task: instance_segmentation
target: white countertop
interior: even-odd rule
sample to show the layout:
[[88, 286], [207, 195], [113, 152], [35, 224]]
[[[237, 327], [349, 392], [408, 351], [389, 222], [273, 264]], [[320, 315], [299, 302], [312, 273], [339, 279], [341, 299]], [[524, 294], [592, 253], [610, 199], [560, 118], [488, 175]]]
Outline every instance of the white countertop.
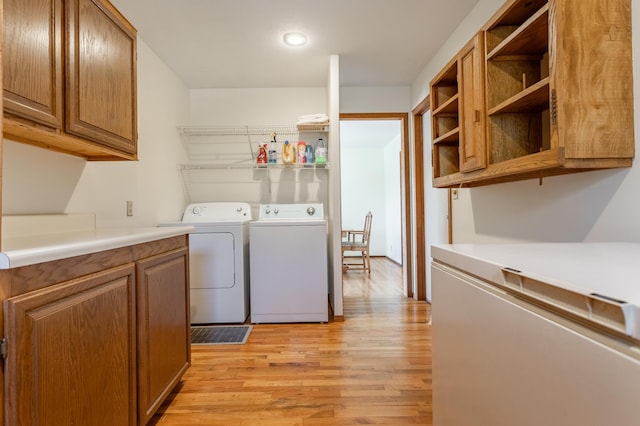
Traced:
[[9, 237], [2, 240], [2, 252], [0, 252], [0, 269], [8, 269], [107, 250], [138, 244], [190, 233], [195, 229], [190, 226], [178, 226], [174, 227], [113, 228], [107, 228], [66, 232], [47, 234]]

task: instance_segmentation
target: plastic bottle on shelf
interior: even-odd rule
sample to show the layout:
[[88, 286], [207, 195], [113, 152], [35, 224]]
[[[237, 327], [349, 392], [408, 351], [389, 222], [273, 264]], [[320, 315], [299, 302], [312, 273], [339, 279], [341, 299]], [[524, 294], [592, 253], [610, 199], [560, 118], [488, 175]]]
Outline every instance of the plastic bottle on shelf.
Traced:
[[319, 138], [318, 141], [318, 145], [316, 146], [315, 155], [315, 163], [318, 164], [326, 164], [327, 162], [327, 150], [324, 144], [323, 138]]
[[314, 156], [313, 147], [311, 144], [307, 144], [306, 147], [306, 157], [307, 163], [314, 163]]
[[288, 140], [286, 140], [283, 146], [282, 151], [282, 160], [283, 164], [291, 164], [295, 163], [295, 150], [294, 145], [290, 144]]
[[274, 131], [271, 135], [272, 138], [269, 144], [268, 155], [268, 163], [272, 164], [276, 164], [277, 162], [277, 149], [276, 138], [276, 134]]
[[305, 149], [306, 144], [304, 141], [300, 141], [299, 140], [297, 149], [298, 155], [298, 163], [302, 164], [307, 163], [306, 152], [306, 147]]
[[265, 144], [263, 145], [259, 145], [258, 147], [259, 151], [257, 157], [257, 164], [266, 164], [267, 162], [267, 145]]

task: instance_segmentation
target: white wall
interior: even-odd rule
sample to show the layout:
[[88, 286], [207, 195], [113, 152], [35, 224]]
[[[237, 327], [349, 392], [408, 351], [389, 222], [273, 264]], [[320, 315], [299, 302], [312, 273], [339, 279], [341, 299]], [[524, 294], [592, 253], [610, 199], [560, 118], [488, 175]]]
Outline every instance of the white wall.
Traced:
[[[190, 91], [190, 116], [188, 124], [200, 126], [263, 126], [267, 129], [285, 125], [293, 126], [299, 116], [327, 112], [327, 88], [308, 88], [200, 89]], [[226, 170], [228, 169], [199, 171], [193, 182], [202, 182], [190, 185], [190, 202], [215, 201], [241, 201], [251, 203], [255, 218], [259, 204], [280, 203], [320, 202], [325, 203], [325, 213], [328, 217], [328, 182], [329, 170], [297, 169]], [[246, 149], [246, 160], [252, 162], [249, 144], [257, 153], [257, 146], [271, 140], [268, 136], [239, 137], [223, 136], [216, 137], [216, 143], [204, 148], [213, 153], [222, 153], [237, 149]], [[276, 135], [279, 153], [285, 140], [296, 145], [300, 139], [317, 147], [319, 138], [323, 137], [325, 146], [331, 143], [324, 133], [302, 133], [298, 136], [290, 133]], [[238, 144], [247, 148], [237, 148]]]
[[[500, 184], [477, 188], [459, 190], [459, 199], [453, 202], [454, 242], [552, 241], [640, 241], [640, 196], [640, 173], [637, 158], [632, 169], [608, 170], [545, 178], [541, 187], [537, 180]], [[443, 46], [436, 57], [425, 68], [412, 87], [412, 100], [415, 105], [424, 97], [430, 79], [494, 13], [503, 4], [502, 0], [481, 0], [454, 34]], [[638, 148], [640, 117], [640, 97], [638, 93], [640, 77], [640, 31], [633, 31], [634, 56], [636, 152], [640, 152]], [[640, 28], [640, 0], [632, 0], [633, 29]], [[431, 210], [439, 206], [430, 206]]]
[[327, 113], [327, 89], [323, 87], [312, 87], [310, 88], [270, 88], [210, 89], [191, 90], [190, 95], [191, 114], [189, 123], [182, 124], [201, 125], [267, 125], [271, 124], [290, 125], [295, 124], [297, 117], [303, 115], [321, 113]]
[[[97, 226], [153, 226], [162, 221], [179, 219], [185, 206], [184, 195], [176, 165], [184, 160], [184, 150], [177, 133], [176, 126], [186, 121], [188, 116], [188, 91], [179, 78], [139, 39], [138, 44], [138, 102], [139, 162], [87, 162], [82, 159], [12, 142], [5, 141], [3, 160], [3, 214], [90, 212], [95, 213]], [[134, 201], [134, 217], [126, 217], [126, 200]]]
[[386, 256], [386, 226], [385, 187], [385, 167], [384, 148], [351, 148], [341, 147], [341, 175], [342, 183], [341, 187], [342, 201], [342, 229], [351, 229], [362, 230], [366, 213], [371, 210], [373, 216], [370, 243], [370, 255], [375, 256]]
[[398, 263], [402, 264], [402, 240], [403, 242], [401, 227], [402, 214], [401, 197], [401, 161], [400, 157], [401, 145], [401, 140], [399, 134], [396, 138], [384, 147], [384, 193], [385, 215], [385, 252], [386, 256]]
[[391, 87], [341, 87], [340, 104], [340, 113], [364, 113], [387, 112], [391, 113], [404, 112], [410, 112], [411, 88], [403, 86], [395, 86]]

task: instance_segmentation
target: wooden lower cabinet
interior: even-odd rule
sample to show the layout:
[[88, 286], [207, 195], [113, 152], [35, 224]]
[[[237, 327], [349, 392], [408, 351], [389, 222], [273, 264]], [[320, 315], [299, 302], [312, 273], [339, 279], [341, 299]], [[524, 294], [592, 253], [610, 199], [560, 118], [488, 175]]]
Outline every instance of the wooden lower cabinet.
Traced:
[[10, 425], [136, 425], [135, 401], [136, 397], [136, 333], [134, 264], [129, 264], [8, 299], [5, 303], [6, 326], [9, 351], [5, 366], [6, 395], [7, 401], [6, 423]]
[[184, 248], [138, 262], [137, 275], [138, 357], [138, 412], [140, 424], [146, 424], [179, 381], [190, 364], [190, 328], [188, 272], [188, 250]]
[[105, 426], [146, 424], [190, 365], [190, 328], [187, 236], [179, 236], [137, 245], [18, 268], [0, 271], [0, 288], [7, 297], [3, 304], [7, 356], [4, 362], [4, 425], [78, 425]]

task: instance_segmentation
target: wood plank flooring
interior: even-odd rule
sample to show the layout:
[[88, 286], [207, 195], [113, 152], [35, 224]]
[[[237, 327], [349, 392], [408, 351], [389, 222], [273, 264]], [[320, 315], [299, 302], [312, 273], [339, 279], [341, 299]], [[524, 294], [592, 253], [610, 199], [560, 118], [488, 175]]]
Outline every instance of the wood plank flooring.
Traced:
[[432, 425], [431, 382], [431, 331], [427, 324], [429, 305], [404, 298], [401, 283], [401, 267], [384, 258], [372, 258], [371, 278], [361, 271], [344, 272], [344, 322], [331, 322], [327, 324], [255, 324], [245, 345], [192, 346], [192, 365], [174, 391], [149, 424], [156, 425], [294, 426], [334, 426], [367, 424], [386, 425]]

